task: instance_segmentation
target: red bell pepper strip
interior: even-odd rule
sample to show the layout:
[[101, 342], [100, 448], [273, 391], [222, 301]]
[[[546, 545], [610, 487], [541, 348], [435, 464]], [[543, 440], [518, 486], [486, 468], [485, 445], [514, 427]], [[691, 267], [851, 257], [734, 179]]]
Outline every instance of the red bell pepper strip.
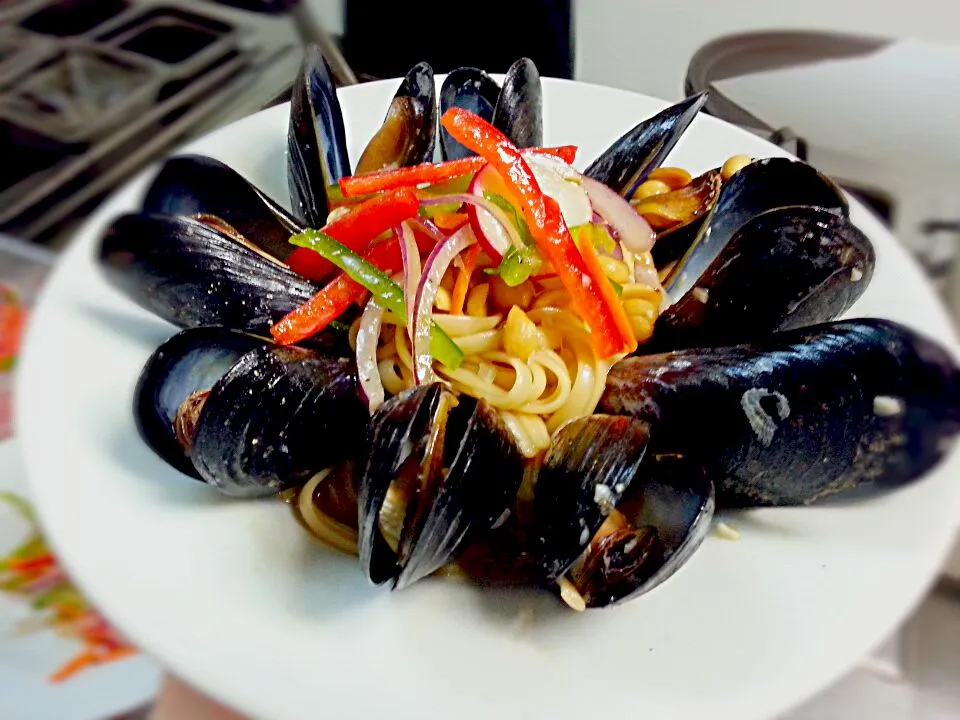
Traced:
[[[323, 227], [323, 232], [354, 251], [361, 252], [375, 238], [403, 221], [417, 216], [420, 201], [413, 189], [404, 187], [367, 200], [348, 213]], [[287, 259], [287, 264], [295, 271], [311, 280], [318, 281], [329, 275], [335, 268], [333, 264], [312, 250], [297, 247]]]
[[[341, 178], [339, 182], [341, 193], [346, 197], [369, 194], [400, 187], [414, 187], [424, 184], [435, 184], [448, 181], [454, 178], [477, 173], [487, 162], [486, 158], [479, 156], [471, 157], [431, 164], [426, 163], [397, 169], [386, 170]], [[575, 158], [577, 148], [573, 146], [563, 146], [555, 148], [528, 148], [524, 151], [557, 157], [569, 163]]]
[[[301, 341], [319, 332], [346, 311], [352, 303], [360, 301], [367, 292], [364, 287], [350, 278], [344, 273], [332, 281], [305, 303], [289, 313], [269, 329], [276, 342], [281, 345], [290, 345]], [[364, 259], [388, 274], [402, 270], [403, 266], [399, 240], [395, 235], [389, 239], [375, 245], [364, 255]], [[303, 249], [308, 253], [319, 256], [313, 250]]]
[[607, 358], [622, 352], [631, 352], [637, 348], [637, 343], [622, 305], [618, 300], [604, 273], [584, 260], [565, 223], [557, 203], [542, 192], [521, 151], [502, 133], [477, 115], [458, 108], [450, 108], [441, 119], [441, 124], [461, 144], [485, 158], [497, 171], [520, 202], [520, 207], [538, 248], [550, 262], [557, 273], [577, 312], [591, 330], [591, 336], [600, 357]]
[[0, 570], [5, 569], [10, 572], [25, 573], [48, 568], [53, 566], [56, 562], [55, 558], [49, 554], [26, 559], [9, 559], [4, 562], [0, 561]]
[[435, 184], [465, 175], [475, 174], [486, 162], [480, 157], [469, 157], [455, 160], [432, 164], [427, 163], [395, 169], [374, 172], [361, 175], [342, 178], [339, 181], [341, 191], [344, 196], [360, 195], [374, 193], [398, 187], [415, 187], [422, 184]]
[[[277, 344], [290, 345], [299, 342], [321, 331], [348, 309], [351, 304], [360, 301], [367, 292], [366, 288], [342, 273], [306, 302], [290, 312], [271, 327], [270, 332]], [[363, 257], [383, 272], [390, 274], [401, 271], [403, 267], [399, 238], [395, 234], [390, 238], [371, 247]], [[415, 233], [416, 243], [421, 253], [431, 251], [436, 241], [425, 234]], [[316, 254], [311, 249], [306, 251]]]
[[577, 146], [570, 145], [562, 146], [538, 148], [527, 148], [528, 151], [538, 154], [550, 155], [558, 158], [571, 165], [575, 160], [578, 149]]

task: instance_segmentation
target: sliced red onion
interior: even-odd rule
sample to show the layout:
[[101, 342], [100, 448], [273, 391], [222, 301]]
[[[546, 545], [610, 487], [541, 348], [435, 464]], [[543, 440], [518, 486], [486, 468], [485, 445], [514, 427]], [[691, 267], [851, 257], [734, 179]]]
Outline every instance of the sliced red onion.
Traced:
[[408, 222], [402, 222], [397, 231], [401, 241], [401, 252], [404, 271], [404, 296], [406, 301], [407, 311], [406, 323], [411, 343], [414, 341], [412, 332], [414, 312], [412, 301], [421, 278], [421, 262], [415, 236]]
[[623, 257], [622, 247], [619, 241], [615, 240], [613, 253], [611, 253], [611, 256], [616, 259], [622, 261], [624, 256]]
[[365, 396], [368, 408], [371, 414], [384, 402], [384, 389], [380, 376], [376, 356], [383, 319], [385, 312], [384, 308], [377, 303], [376, 299], [371, 297], [367, 303], [361, 318], [359, 329], [356, 340], [356, 360], [361, 390]]
[[634, 210], [627, 201], [607, 186], [584, 175], [583, 184], [595, 212], [601, 216], [615, 230], [620, 241], [626, 249], [637, 254], [649, 251], [653, 246], [655, 235], [647, 221]]
[[426, 261], [416, 295], [413, 343], [414, 361], [414, 379], [417, 384], [427, 383], [433, 380], [432, 357], [430, 350], [433, 305], [443, 277], [455, 258], [466, 249], [477, 242], [471, 226], [467, 224], [445, 240], [434, 247]]
[[[454, 202], [471, 204], [488, 212], [502, 227], [510, 239], [511, 244], [517, 247], [522, 247], [524, 243], [517, 229], [501, 208], [481, 196], [466, 193], [442, 196], [421, 200], [421, 205], [436, 205], [454, 203]], [[494, 245], [494, 249], [502, 256], [509, 248], [508, 244], [501, 247]], [[487, 237], [491, 243], [497, 242], [497, 238]], [[497, 261], [501, 258], [493, 258]]]
[[444, 240], [446, 236], [431, 220], [423, 218], [415, 218], [408, 221], [411, 225], [420, 230], [435, 242], [440, 242]]

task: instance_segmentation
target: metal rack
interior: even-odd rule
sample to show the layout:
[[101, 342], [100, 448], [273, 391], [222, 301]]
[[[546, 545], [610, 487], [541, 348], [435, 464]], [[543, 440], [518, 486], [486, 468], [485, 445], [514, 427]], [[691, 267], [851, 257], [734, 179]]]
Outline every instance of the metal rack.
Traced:
[[7, 168], [0, 171], [0, 231], [28, 240], [55, 245], [62, 241], [63, 229], [94, 202], [172, 146], [261, 108], [295, 77], [302, 49], [289, 17], [264, 15], [188, 0], [29, 0], [5, 4], [0, 11], [0, 149]]

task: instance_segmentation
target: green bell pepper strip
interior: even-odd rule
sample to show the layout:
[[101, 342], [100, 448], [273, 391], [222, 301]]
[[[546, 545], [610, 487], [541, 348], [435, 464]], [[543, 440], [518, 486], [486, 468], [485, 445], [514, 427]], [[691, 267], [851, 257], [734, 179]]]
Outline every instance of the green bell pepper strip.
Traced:
[[[296, 246], [311, 249], [340, 268], [353, 280], [367, 289], [382, 305], [396, 316], [400, 322], [405, 324], [406, 314], [406, 305], [403, 290], [384, 273], [342, 244], [318, 230], [311, 229], [290, 238], [290, 242]], [[435, 359], [452, 369], [458, 368], [464, 359], [464, 353], [454, 341], [434, 322], [432, 327], [431, 346], [431, 353]]]

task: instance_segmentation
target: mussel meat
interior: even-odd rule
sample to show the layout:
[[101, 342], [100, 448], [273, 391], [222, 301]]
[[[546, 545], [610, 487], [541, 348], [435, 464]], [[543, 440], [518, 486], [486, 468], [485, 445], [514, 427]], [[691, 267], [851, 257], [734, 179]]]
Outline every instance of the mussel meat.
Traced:
[[433, 69], [429, 64], [422, 62], [413, 67], [404, 78], [392, 101], [383, 124], [368, 144], [357, 163], [355, 174], [361, 174], [433, 161], [437, 123], [437, 104]]
[[709, 213], [718, 199], [722, 185], [721, 170], [713, 169], [692, 180], [688, 185], [664, 194], [638, 200], [631, 200], [634, 209], [648, 221], [656, 233], [656, 240], [651, 250], [655, 266], [660, 269], [668, 269], [687, 252], [699, 234]]
[[361, 446], [367, 413], [357, 394], [356, 370], [351, 361], [308, 349], [275, 346], [245, 334], [222, 328], [201, 327], [185, 330], [167, 341], [152, 355], [141, 374], [135, 394], [135, 412], [142, 438], [162, 457], [175, 467], [216, 487], [223, 494], [236, 497], [263, 497], [306, 482], [314, 473], [355, 456]]

